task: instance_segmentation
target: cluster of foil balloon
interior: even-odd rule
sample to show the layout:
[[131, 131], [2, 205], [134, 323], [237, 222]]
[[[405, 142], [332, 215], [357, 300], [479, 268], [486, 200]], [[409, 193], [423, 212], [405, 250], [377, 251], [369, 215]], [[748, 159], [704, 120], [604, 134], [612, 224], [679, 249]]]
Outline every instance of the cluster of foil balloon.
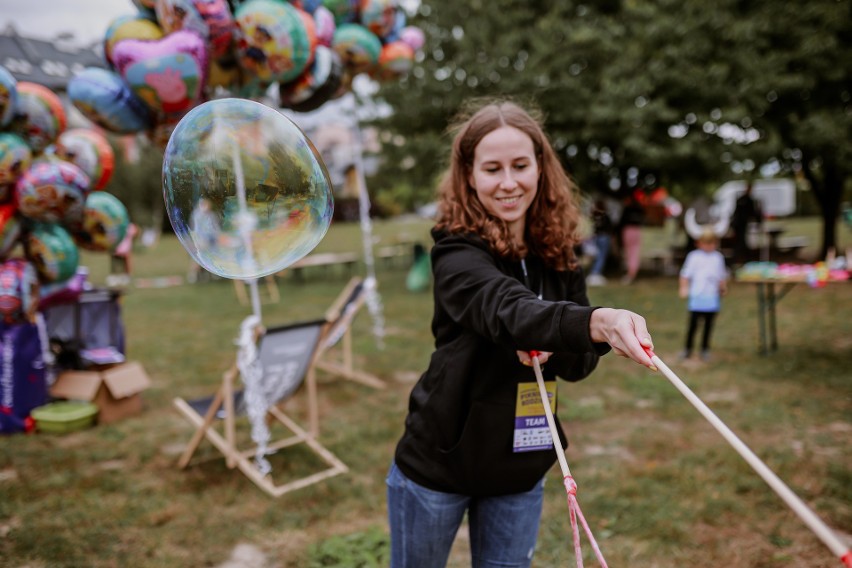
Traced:
[[302, 113], [313, 110], [349, 91], [354, 77], [365, 72], [377, 80], [395, 80], [407, 74], [425, 40], [420, 28], [406, 25], [405, 13], [394, 0], [133, 0], [139, 12], [115, 19], [106, 31], [102, 46], [109, 69], [90, 67], [77, 74], [69, 83], [68, 94], [73, 104], [94, 123], [114, 133], [147, 133], [152, 140], [164, 147], [174, 127], [187, 112], [204, 101], [224, 97], [257, 98], [277, 88], [282, 106]]
[[113, 252], [124, 237], [129, 223], [127, 210], [118, 198], [103, 190], [113, 173], [114, 161], [113, 150], [104, 135], [92, 129], [78, 128], [66, 129], [67, 119], [61, 100], [53, 91], [39, 84], [16, 81], [7, 69], [0, 67], [0, 318], [7, 322], [30, 319], [42, 301], [61, 290], [78, 272], [79, 248], [100, 252]]

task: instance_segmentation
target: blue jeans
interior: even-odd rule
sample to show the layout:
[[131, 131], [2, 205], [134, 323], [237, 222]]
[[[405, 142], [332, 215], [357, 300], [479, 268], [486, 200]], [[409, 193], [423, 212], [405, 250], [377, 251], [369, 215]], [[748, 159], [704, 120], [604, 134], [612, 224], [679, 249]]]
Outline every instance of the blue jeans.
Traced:
[[598, 251], [591, 269], [590, 274], [595, 275], [602, 275], [603, 273], [608, 256], [610, 243], [610, 236], [607, 234], [596, 234], [593, 238], [595, 244]]
[[391, 542], [391, 568], [445, 568], [455, 538], [466, 511], [468, 515], [472, 568], [513, 567], [530, 567], [534, 552], [542, 508], [544, 479], [529, 492], [495, 497], [474, 497], [431, 490], [415, 483], [403, 475], [394, 462], [386, 479]]

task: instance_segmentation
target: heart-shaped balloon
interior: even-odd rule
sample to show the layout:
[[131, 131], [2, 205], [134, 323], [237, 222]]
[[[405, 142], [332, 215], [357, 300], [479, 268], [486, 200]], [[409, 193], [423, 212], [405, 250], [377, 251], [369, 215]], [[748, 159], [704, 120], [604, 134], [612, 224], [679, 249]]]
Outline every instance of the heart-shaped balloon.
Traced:
[[100, 68], [92, 67], [85, 69], [73, 77], [69, 82], [67, 90], [69, 98], [76, 108], [87, 118], [96, 124], [114, 133], [125, 134], [138, 132], [148, 129], [151, 125], [152, 119], [150, 110], [133, 92], [117, 73]]
[[207, 50], [204, 40], [193, 32], [182, 30], [168, 35], [160, 40], [146, 41], [129, 39], [117, 43], [113, 50], [113, 59], [116, 68], [130, 87], [158, 117], [157, 122], [175, 122], [199, 102], [206, 77], [207, 61]]

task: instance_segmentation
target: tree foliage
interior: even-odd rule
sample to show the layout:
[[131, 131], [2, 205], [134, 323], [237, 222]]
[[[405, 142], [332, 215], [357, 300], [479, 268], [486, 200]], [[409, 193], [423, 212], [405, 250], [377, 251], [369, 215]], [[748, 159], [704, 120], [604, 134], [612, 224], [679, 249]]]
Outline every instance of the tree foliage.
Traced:
[[538, 2], [423, 0], [412, 22], [425, 30], [428, 42], [409, 77], [382, 85], [379, 96], [395, 110], [392, 115], [376, 123], [395, 144], [386, 144], [384, 169], [370, 185], [377, 190], [402, 181], [424, 189], [415, 201], [428, 201], [450, 144], [444, 132], [450, 118], [470, 97], [509, 96], [536, 104], [544, 112], [551, 141], [584, 190], [624, 189], [652, 179], [684, 197], [701, 194], [731, 178], [758, 175], [759, 170], [806, 178], [818, 199], [825, 221], [824, 247], [835, 244], [835, 226], [844, 189], [849, 182], [852, 145], [852, 112], [850, 71], [852, 27], [851, 0], [820, 0], [792, 2], [721, 0], [710, 5], [699, 0], [603, 0], [586, 4], [571, 0], [542, 0]]
[[163, 153], [162, 149], [137, 141], [134, 152], [137, 153], [132, 160], [128, 160], [124, 141], [118, 137], [110, 136], [110, 141], [115, 151], [115, 169], [112, 177], [105, 189], [120, 199], [127, 209], [132, 222], [144, 227], [152, 227], [158, 229], [170, 227], [165, 215], [162, 185], [162, 171]]

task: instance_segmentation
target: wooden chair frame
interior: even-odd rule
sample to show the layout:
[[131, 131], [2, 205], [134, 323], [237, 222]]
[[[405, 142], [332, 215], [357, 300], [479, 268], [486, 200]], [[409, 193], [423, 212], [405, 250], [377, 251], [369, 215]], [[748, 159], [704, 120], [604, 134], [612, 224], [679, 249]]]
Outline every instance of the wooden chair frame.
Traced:
[[[354, 368], [353, 361], [351, 324], [358, 312], [366, 301], [366, 292], [364, 288], [364, 280], [359, 277], [352, 277], [330, 308], [326, 311], [325, 318], [329, 324], [329, 328], [325, 338], [320, 342], [320, 353], [316, 364], [317, 368], [331, 375], [354, 381], [376, 389], [383, 389], [387, 384], [376, 376]], [[340, 342], [340, 349], [335, 349], [336, 343], [329, 346], [329, 339], [335, 336], [340, 326], [344, 326]]]
[[[253, 460], [255, 449], [241, 450], [237, 447], [236, 432], [235, 383], [240, 375], [236, 364], [223, 374], [222, 382], [207, 410], [203, 416], [185, 400], [179, 397], [174, 399], [173, 404], [196, 428], [194, 433], [178, 462], [178, 468], [186, 468], [203, 439], [207, 439], [224, 455], [229, 468], [236, 467], [261, 489], [270, 495], [276, 497], [348, 471], [348, 467], [331, 452], [319, 443], [316, 438], [319, 427], [317, 404], [315, 366], [319, 351], [319, 345], [325, 338], [330, 325], [326, 323], [320, 333], [309, 362], [304, 382], [307, 388], [308, 414], [311, 427], [307, 432], [275, 404], [268, 409], [267, 419], [277, 421], [292, 432], [291, 436], [268, 443], [267, 448], [270, 452], [298, 444], [304, 443], [328, 465], [326, 469], [305, 477], [277, 485], [270, 474], [265, 475], [258, 469]], [[221, 409], [224, 414], [222, 432], [215, 426]]]

